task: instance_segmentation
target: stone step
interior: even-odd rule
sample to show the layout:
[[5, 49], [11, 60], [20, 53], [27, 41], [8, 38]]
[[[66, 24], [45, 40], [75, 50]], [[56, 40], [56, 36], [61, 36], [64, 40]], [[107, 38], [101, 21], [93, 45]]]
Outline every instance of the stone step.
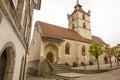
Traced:
[[71, 67], [60, 64], [56, 64], [52, 65], [52, 66], [56, 74], [59, 73], [66, 73], [70, 72], [70, 68]]
[[52, 80], [64, 80], [64, 77], [59, 76], [54, 74], [55, 75], [51, 75], [49, 78]]
[[53, 80], [75, 80], [77, 78], [74, 78], [70, 77], [72, 78], [63, 76], [55, 74], [49, 77], [49, 78]]

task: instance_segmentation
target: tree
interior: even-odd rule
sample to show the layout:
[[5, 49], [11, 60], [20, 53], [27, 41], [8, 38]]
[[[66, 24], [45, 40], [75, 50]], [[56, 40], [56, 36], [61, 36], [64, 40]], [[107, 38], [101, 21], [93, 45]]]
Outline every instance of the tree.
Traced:
[[111, 59], [114, 54], [114, 48], [112, 46], [112, 48], [108, 45], [110, 44], [106, 44], [105, 49], [105, 51], [108, 55], [110, 62], [110, 66], [112, 69], [112, 60]]
[[117, 64], [119, 67], [119, 63], [120, 51], [120, 47], [116, 46], [115, 48], [114, 46], [114, 56], [117, 60]]
[[92, 42], [90, 45], [90, 50], [89, 51], [91, 55], [95, 56], [97, 63], [98, 67], [98, 71], [100, 69], [99, 64], [99, 57], [102, 53], [103, 55], [103, 49], [101, 44], [97, 42]]

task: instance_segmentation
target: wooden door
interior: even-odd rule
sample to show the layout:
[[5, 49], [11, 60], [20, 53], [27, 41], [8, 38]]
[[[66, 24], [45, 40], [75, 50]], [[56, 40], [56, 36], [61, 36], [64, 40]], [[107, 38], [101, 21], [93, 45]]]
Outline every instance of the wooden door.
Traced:
[[51, 52], [47, 54], [47, 58], [52, 64], [53, 62], [53, 54]]

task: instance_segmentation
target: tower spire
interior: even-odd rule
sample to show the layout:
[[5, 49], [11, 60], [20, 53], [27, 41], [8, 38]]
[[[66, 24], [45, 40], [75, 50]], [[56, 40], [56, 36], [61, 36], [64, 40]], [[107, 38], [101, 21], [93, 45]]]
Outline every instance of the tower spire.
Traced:
[[83, 7], [79, 4], [79, 0], [77, 0], [76, 4], [74, 8], [76, 8], [78, 6], [79, 7]]
[[79, 4], [79, 0], [77, 0], [77, 6]]

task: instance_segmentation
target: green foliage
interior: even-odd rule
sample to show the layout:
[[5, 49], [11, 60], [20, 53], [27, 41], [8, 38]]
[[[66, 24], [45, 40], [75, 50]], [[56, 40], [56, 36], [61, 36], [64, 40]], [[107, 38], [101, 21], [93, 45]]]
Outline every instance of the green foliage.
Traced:
[[115, 47], [111, 47], [107, 44], [105, 47], [105, 51], [108, 55], [110, 62], [110, 66], [112, 69], [112, 62], [111, 57], [114, 56], [116, 57], [117, 56], [116, 53], [117, 48]]
[[89, 53], [90, 51], [91, 55], [95, 56], [95, 58], [98, 58], [102, 53], [103, 55], [103, 49], [100, 43], [96, 42], [94, 42], [90, 44], [90, 48]]
[[114, 56], [117, 57], [115, 58], [120, 57], [120, 48], [116, 46], [115, 48], [114, 46]]
[[108, 55], [108, 57], [112, 57], [114, 55], [115, 51], [115, 47], [111, 47], [107, 44], [106, 43], [105, 50], [105, 51]]
[[100, 69], [99, 66], [99, 59], [98, 59], [101, 54], [103, 54], [103, 49], [101, 44], [97, 42], [92, 42], [90, 45], [90, 50], [89, 51], [91, 55], [95, 56], [97, 63], [98, 67], [98, 71]]

